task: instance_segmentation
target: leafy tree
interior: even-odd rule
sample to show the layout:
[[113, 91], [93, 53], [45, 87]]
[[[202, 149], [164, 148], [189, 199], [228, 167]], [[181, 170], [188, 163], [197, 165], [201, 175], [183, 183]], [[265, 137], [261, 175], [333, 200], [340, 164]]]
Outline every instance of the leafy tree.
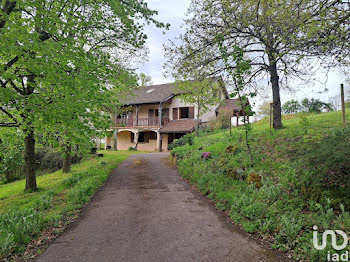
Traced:
[[189, 11], [190, 17], [186, 21], [186, 33], [180, 37], [179, 45], [172, 41], [166, 48], [168, 60], [167, 67], [175, 78], [189, 78], [195, 72], [203, 77], [213, 76], [224, 73], [235, 66], [232, 56], [228, 58], [229, 63], [225, 63], [217, 42], [215, 38], [218, 33], [223, 35], [225, 45], [232, 51], [236, 46], [240, 47], [251, 61], [252, 71], [248, 82], [259, 84], [259, 80], [265, 79], [269, 74], [273, 97], [273, 128], [282, 128], [280, 93], [280, 88], [284, 86], [289, 79], [300, 78], [309, 74], [311, 70], [310, 65], [301, 64], [301, 62], [317, 61], [305, 58], [322, 58], [333, 54], [332, 51], [338, 35], [342, 32], [346, 32], [346, 24], [349, 20], [349, 6], [341, 1], [329, 0], [303, 0], [273, 1], [263, 0], [259, 1], [245, 0], [193, 0]]
[[265, 101], [259, 106], [258, 113], [259, 115], [264, 116], [269, 116], [270, 112], [270, 103], [269, 101]]
[[[232, 62], [235, 66], [228, 70], [229, 76], [233, 83], [234, 87], [234, 92], [229, 96], [233, 97], [238, 96], [243, 113], [243, 118], [245, 134], [245, 140], [247, 149], [250, 157], [251, 164], [252, 168], [254, 164], [250, 140], [251, 132], [252, 128], [249, 122], [249, 116], [254, 113], [250, 104], [249, 103], [248, 97], [254, 97], [256, 93], [250, 93], [246, 95], [241, 93], [243, 90], [246, 83], [245, 78], [251, 74], [251, 65], [252, 61], [246, 58], [243, 51], [240, 47], [236, 46], [231, 50], [225, 45], [224, 36], [219, 33], [216, 36], [216, 40], [218, 44], [220, 53], [227, 68], [228, 68]], [[230, 57], [234, 58], [230, 61]]]
[[141, 87], [145, 86], [149, 86], [153, 84], [153, 82], [151, 76], [149, 76], [143, 73], [140, 73], [139, 76], [139, 81], [141, 85]]
[[[0, 109], [3, 116], [0, 126], [20, 128], [24, 133], [26, 190], [36, 190], [35, 159], [35, 134], [42, 131], [55, 133], [58, 125], [62, 125], [64, 131], [72, 134], [80, 133], [81, 123], [92, 128], [101, 128], [107, 124], [102, 124], [100, 110], [103, 106], [112, 102], [110, 92], [109, 84], [122, 81], [131, 72], [124, 63], [126, 55], [133, 55], [144, 46], [146, 36], [143, 32], [142, 20], [153, 23], [160, 27], [167, 26], [156, 21], [153, 17], [157, 11], [150, 10], [142, 0], [120, 1], [113, 0], [109, 1], [103, 0], [92, 1], [74, 0], [37, 0], [21, 1], [3, 0], [0, 6], [0, 98]], [[124, 85], [115, 86], [121, 93], [125, 92]]]
[[310, 99], [306, 98], [301, 101], [301, 104], [307, 112], [318, 113], [322, 112], [322, 110], [332, 111], [333, 109], [331, 104], [323, 102], [318, 99], [313, 99], [315, 98]]
[[173, 89], [175, 93], [181, 93], [180, 98], [185, 102], [191, 104], [195, 104], [197, 108], [197, 120], [202, 115], [207, 112], [210, 108], [212, 106], [218, 105], [222, 100], [221, 98], [223, 89], [222, 88], [223, 83], [222, 79], [214, 78], [209, 78], [207, 79], [196, 80], [180, 81], [176, 82]]
[[292, 99], [293, 100], [288, 101], [284, 104], [282, 108], [285, 113], [287, 114], [291, 114], [299, 112], [301, 109], [302, 108], [300, 103], [296, 100]]

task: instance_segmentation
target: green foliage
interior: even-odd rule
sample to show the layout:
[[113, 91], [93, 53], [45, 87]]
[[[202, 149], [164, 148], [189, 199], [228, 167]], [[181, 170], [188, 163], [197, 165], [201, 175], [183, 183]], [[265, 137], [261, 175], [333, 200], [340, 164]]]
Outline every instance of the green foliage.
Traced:
[[18, 179], [22, 176], [23, 172], [23, 153], [24, 149], [23, 140], [23, 133], [19, 131], [7, 129], [2, 129], [4, 130], [0, 130], [0, 181], [2, 173], [3, 174], [7, 182], [12, 182]]
[[129, 146], [128, 151], [136, 151], [138, 150], [134, 147], [130, 147]]
[[0, 257], [8, 254], [11, 252], [18, 252], [22, 250], [22, 246], [30, 242], [33, 236], [34, 237], [41, 231], [45, 224], [40, 214], [36, 210], [32, 208], [22, 210], [16, 209], [9, 210], [6, 214], [0, 214]]
[[[243, 227], [247, 232], [256, 233], [273, 241], [273, 247], [290, 252], [298, 259], [308, 259], [315, 262], [323, 261], [327, 252], [318, 251], [312, 248], [312, 226], [317, 225], [321, 230], [332, 229], [338, 229], [348, 232], [350, 228], [348, 166], [350, 154], [350, 133], [349, 128], [342, 128], [341, 111], [321, 114], [286, 115], [285, 124], [286, 128], [275, 132], [270, 136], [268, 121], [263, 120], [254, 124], [252, 145], [256, 153], [256, 163], [253, 169], [249, 167], [249, 155], [241, 138], [244, 130], [238, 129], [233, 137], [227, 137], [227, 131], [214, 132], [206, 136], [195, 137], [192, 146], [188, 144], [174, 148], [172, 152], [177, 158], [177, 166], [181, 175], [190, 181], [206, 196], [216, 202], [217, 208], [227, 211], [235, 222]], [[201, 159], [201, 153], [206, 151], [212, 152], [212, 159], [205, 161]], [[226, 151], [232, 147], [238, 147], [238, 151], [233, 154]], [[262, 182], [259, 189], [255, 184], [256, 180]], [[252, 180], [252, 185], [247, 184], [247, 180]]]
[[44, 228], [53, 226], [65, 216], [74, 215], [90, 198], [97, 189], [104, 183], [111, 171], [119, 163], [128, 157], [132, 153], [124, 152], [112, 152], [106, 151], [103, 161], [97, 162], [98, 158], [91, 158], [77, 165], [73, 166], [71, 174], [63, 174], [59, 172], [38, 177], [41, 186], [40, 190], [29, 194], [23, 194], [23, 189], [24, 181], [18, 181], [0, 186], [0, 259], [1, 261], [11, 254], [23, 252], [25, 245], [35, 239]]
[[298, 113], [301, 109], [301, 105], [297, 100], [291, 99], [293, 100], [288, 101], [282, 106], [282, 110], [287, 114], [289, 114]]
[[258, 114], [262, 116], [269, 116], [270, 112], [270, 103], [269, 101], [265, 101], [259, 106], [258, 110]]
[[[127, 93], [133, 86], [137, 86], [137, 76], [130, 64], [144, 55], [146, 35], [144, 31], [144, 23], [151, 23], [160, 28], [168, 28], [166, 24], [157, 21], [154, 17], [157, 12], [148, 8], [147, 4], [142, 0], [116, 1], [53, 0], [49, 5], [46, 1], [0, 1], [0, 13], [12, 2], [14, 6], [5, 15], [1, 14], [0, 33], [0, 84], [0, 120], [1, 126], [20, 128], [34, 144], [33, 134], [41, 135], [47, 144], [66, 147], [68, 145], [82, 144], [93, 136], [110, 127], [110, 109], [118, 107], [122, 98], [120, 94]], [[29, 178], [35, 178], [35, 173], [28, 175], [28, 187], [36, 191], [36, 183]], [[33, 157], [28, 157], [26, 163], [28, 172], [34, 169]], [[33, 146], [27, 146], [28, 155], [34, 156]], [[18, 10], [25, 10], [26, 15], [22, 15]]]
[[301, 104], [306, 111], [312, 113], [321, 113], [323, 109], [324, 110], [331, 111], [333, 110], [332, 104], [328, 103], [323, 102], [318, 99], [313, 99], [315, 98], [310, 99], [306, 98], [301, 101]]
[[[348, 6], [346, 2], [326, 0], [321, 4], [317, 1], [270, 1], [232, 0], [223, 1], [219, 0], [193, 0], [188, 12], [190, 17], [186, 21], [186, 32], [176, 41], [171, 42], [166, 47], [166, 55], [168, 59], [167, 70], [176, 79], [204, 78], [210, 76], [226, 73], [237, 66], [233, 50], [238, 47], [242, 49], [244, 53], [249, 53], [249, 57], [253, 60], [249, 80], [257, 85], [265, 73], [272, 77], [271, 83], [273, 88], [275, 108], [280, 109], [279, 91], [281, 83], [279, 74], [286, 76], [285, 80], [293, 83], [294, 78], [299, 79], [303, 75], [312, 75], [314, 71], [310, 69], [311, 63], [306, 67], [300, 64], [311, 57], [316, 60], [326, 54], [342, 53], [346, 58], [348, 48], [343, 48], [344, 43], [349, 43], [348, 39], [342, 39], [343, 30], [347, 30], [348, 16]], [[222, 54], [217, 38], [218, 35], [222, 35], [221, 42], [226, 48], [228, 56]], [[279, 110], [275, 111], [274, 124], [281, 128]], [[340, 26], [334, 28], [334, 23]]]
[[[222, 79], [220, 78], [219, 80], [214, 78], [202, 79], [198, 76], [199, 81], [192, 81], [195, 75], [186, 75], [185, 79], [192, 79], [187, 81], [176, 81], [173, 88], [175, 93], [180, 93], [180, 99], [186, 103], [192, 104], [196, 105], [198, 110], [197, 117], [205, 113], [209, 110], [211, 106], [215, 106], [221, 101], [222, 93]], [[181, 76], [181, 80], [184, 78]]]
[[194, 138], [194, 134], [190, 133], [185, 135], [179, 139], [174, 140], [171, 144], [168, 145], [168, 149], [171, 150], [175, 149], [177, 147], [182, 146], [187, 144], [192, 146]]

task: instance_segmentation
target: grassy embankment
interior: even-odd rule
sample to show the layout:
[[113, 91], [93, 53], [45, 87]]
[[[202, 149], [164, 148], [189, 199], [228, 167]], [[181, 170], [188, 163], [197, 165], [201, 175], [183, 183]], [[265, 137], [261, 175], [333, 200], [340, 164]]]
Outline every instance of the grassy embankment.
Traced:
[[[286, 128], [270, 132], [268, 119], [264, 119], [252, 125], [252, 131], [250, 141], [254, 158], [254, 167], [250, 166], [250, 162], [245, 145], [244, 133], [242, 128], [235, 128], [230, 138], [228, 131], [218, 131], [213, 134], [202, 134], [195, 138], [193, 144], [175, 148], [171, 153], [176, 156], [179, 172], [209, 198], [215, 201], [218, 208], [226, 211], [237, 224], [241, 225], [245, 231], [256, 234], [268, 241], [273, 248], [288, 252], [298, 259], [312, 261], [325, 261], [327, 257], [327, 251], [332, 251], [330, 243], [324, 251], [317, 251], [313, 248], [312, 241], [313, 226], [317, 225], [320, 232], [329, 229], [338, 229], [348, 233], [350, 229], [350, 128], [342, 129], [341, 111], [327, 113], [288, 115], [284, 116], [283, 123]], [[201, 157], [202, 152], [211, 152], [211, 158], [206, 160]], [[346, 119], [350, 120], [349, 108]]]
[[121, 162], [133, 154], [142, 152], [115, 151], [103, 151], [104, 158], [90, 157], [84, 160], [80, 163], [72, 166], [72, 173], [65, 174], [60, 171], [38, 177], [37, 182], [39, 191], [30, 193], [24, 193], [25, 180], [22, 180], [8, 184], [0, 185], [0, 259], [16, 253], [23, 253], [26, 245], [39, 236], [44, 229], [52, 228], [56, 228], [56, 234], [60, 233], [62, 226], [72, 220], [79, 210], [91, 197], [96, 191], [107, 179], [111, 171]]

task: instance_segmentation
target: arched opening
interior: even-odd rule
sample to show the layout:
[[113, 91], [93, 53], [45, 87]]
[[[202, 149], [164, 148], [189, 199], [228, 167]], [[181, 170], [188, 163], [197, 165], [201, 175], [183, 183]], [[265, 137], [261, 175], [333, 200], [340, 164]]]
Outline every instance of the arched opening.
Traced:
[[124, 131], [119, 131], [117, 135], [117, 146], [118, 150], [127, 150], [131, 147], [133, 147], [133, 149], [136, 145], [134, 140], [135, 136], [135, 133], [131, 131], [127, 130], [122, 130]]
[[137, 149], [141, 151], [156, 151], [157, 149], [157, 142], [158, 136], [157, 132], [150, 130], [143, 130], [138, 133], [138, 140]]

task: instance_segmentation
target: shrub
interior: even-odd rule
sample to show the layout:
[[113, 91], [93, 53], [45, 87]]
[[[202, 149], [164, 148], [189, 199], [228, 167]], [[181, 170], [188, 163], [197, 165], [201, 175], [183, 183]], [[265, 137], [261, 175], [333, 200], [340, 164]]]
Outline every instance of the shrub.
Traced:
[[186, 134], [186, 135], [182, 137], [179, 139], [174, 140], [172, 143], [168, 145], [168, 149], [171, 150], [176, 149], [174, 148], [179, 147], [187, 144], [192, 145], [193, 145], [194, 137], [196, 135], [192, 134]]
[[134, 147], [130, 147], [129, 146], [128, 151], [136, 151], [138, 150]]
[[37, 168], [48, 171], [53, 172], [62, 168], [62, 158], [60, 153], [56, 150], [52, 148], [48, 147], [43, 147], [45, 148], [38, 149], [36, 153], [36, 158]]
[[[45, 147], [38, 149], [36, 152], [36, 158], [37, 168], [44, 171], [54, 172], [62, 168], [63, 164], [62, 154], [56, 149], [49, 147]], [[79, 163], [82, 159], [82, 155], [78, 154], [74, 151], [71, 158], [71, 164]]]

